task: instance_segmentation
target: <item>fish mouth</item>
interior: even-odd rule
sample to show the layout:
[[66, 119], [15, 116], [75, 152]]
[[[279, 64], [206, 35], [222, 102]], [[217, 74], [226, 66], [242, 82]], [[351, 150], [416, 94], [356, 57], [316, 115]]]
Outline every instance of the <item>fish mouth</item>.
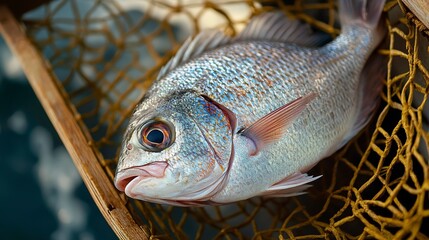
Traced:
[[115, 185], [117, 189], [123, 192], [125, 191], [126, 187], [130, 185], [131, 182], [136, 182], [132, 180], [154, 177], [155, 178], [161, 178], [165, 176], [165, 171], [168, 166], [168, 163], [164, 161], [157, 161], [140, 166], [132, 167], [119, 171], [115, 179]]

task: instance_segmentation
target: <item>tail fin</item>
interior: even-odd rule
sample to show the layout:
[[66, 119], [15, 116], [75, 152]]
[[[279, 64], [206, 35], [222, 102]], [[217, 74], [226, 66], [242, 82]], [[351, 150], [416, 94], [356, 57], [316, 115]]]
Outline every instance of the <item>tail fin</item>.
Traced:
[[375, 32], [375, 36], [376, 46], [383, 39], [386, 30], [384, 24], [380, 20], [383, 9], [385, 4], [385, 0], [339, 0], [339, 16], [341, 25], [343, 29], [349, 26], [354, 25], [362, 25], [371, 30]]

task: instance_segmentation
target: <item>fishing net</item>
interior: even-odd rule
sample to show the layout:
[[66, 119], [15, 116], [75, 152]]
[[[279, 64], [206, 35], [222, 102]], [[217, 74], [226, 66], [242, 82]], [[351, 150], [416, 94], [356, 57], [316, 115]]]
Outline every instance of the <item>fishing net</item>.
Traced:
[[[299, 197], [270, 199], [256, 198], [220, 207], [184, 208], [164, 206], [133, 200], [121, 195], [123, 201], [132, 217], [148, 237], [183, 239], [187, 238], [256, 239], [279, 238], [313, 239], [324, 238], [353, 239], [374, 238], [378, 239], [429, 238], [427, 229], [429, 212], [428, 130], [427, 123], [429, 112], [427, 101], [429, 89], [428, 37], [427, 30], [400, 1], [388, 1], [385, 7], [385, 21], [388, 28], [387, 39], [378, 52], [387, 58], [387, 73], [385, 77], [381, 104], [375, 117], [366, 129], [337, 153], [319, 163], [309, 174], [323, 175], [305, 195]], [[98, 158], [85, 160], [91, 164], [101, 165], [108, 176], [112, 185], [121, 137], [128, 119], [134, 107], [155, 78], [158, 72], [188, 36], [207, 28], [219, 28], [231, 36], [239, 32], [252, 16], [267, 11], [280, 10], [311, 25], [317, 30], [335, 37], [339, 32], [336, 1], [227, 0], [218, 1], [154, 0], [142, 1], [60, 0], [45, 5], [25, 15], [23, 21], [28, 35], [50, 65], [58, 87], [86, 138], [87, 142]], [[104, 215], [111, 225], [116, 225], [115, 221]]]

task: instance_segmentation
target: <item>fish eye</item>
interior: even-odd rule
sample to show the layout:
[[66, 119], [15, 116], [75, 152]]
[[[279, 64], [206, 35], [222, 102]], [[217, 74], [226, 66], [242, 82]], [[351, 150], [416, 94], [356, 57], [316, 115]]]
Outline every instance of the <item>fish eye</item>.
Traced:
[[169, 147], [174, 141], [174, 128], [172, 124], [164, 120], [154, 119], [155, 120], [150, 120], [145, 123], [140, 130], [140, 134], [139, 141], [145, 150], [153, 152], [159, 152]]

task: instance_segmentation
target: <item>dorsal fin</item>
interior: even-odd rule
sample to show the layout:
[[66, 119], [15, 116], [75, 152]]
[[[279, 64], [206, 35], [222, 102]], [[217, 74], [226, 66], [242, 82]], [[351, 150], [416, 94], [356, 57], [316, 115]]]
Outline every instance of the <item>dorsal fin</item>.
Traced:
[[227, 43], [231, 40], [228, 36], [224, 35], [222, 31], [216, 30], [209, 30], [198, 33], [194, 38], [188, 38], [183, 44], [172, 59], [161, 69], [157, 78], [158, 79], [163, 77], [169, 72], [175, 68], [179, 65], [204, 52], [214, 49]]
[[164, 77], [169, 72], [181, 64], [202, 53], [219, 47], [231, 42], [247, 40], [258, 40], [275, 41], [295, 43], [302, 46], [313, 47], [320, 46], [327, 42], [327, 35], [317, 34], [313, 33], [309, 25], [298, 21], [287, 18], [282, 12], [269, 12], [257, 16], [253, 18], [242, 32], [236, 37], [232, 39], [219, 30], [206, 30], [199, 33], [193, 38], [188, 38], [183, 44], [174, 56], [159, 72], [157, 79]]
[[293, 19], [289, 19], [283, 12], [268, 12], [254, 17], [242, 32], [237, 36], [236, 40], [264, 40], [295, 43], [302, 46], [313, 47], [317, 47], [326, 43], [330, 36], [314, 33], [308, 24]]

